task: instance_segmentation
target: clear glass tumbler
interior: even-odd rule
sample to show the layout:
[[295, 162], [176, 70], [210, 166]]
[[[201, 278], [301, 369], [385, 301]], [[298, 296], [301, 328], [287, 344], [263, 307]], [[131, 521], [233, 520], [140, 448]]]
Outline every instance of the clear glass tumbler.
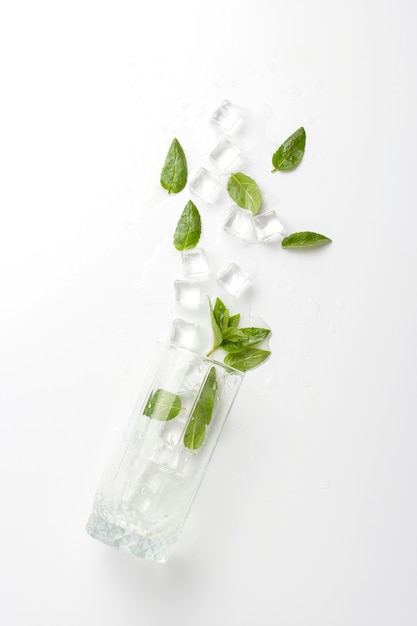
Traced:
[[223, 364], [197, 354], [175, 344], [159, 345], [148, 379], [143, 388], [130, 422], [114, 457], [105, 471], [97, 490], [92, 511], [86, 529], [91, 536], [113, 547], [143, 558], [165, 563], [183, 527], [196, 494], [240, 386], [244, 374]]

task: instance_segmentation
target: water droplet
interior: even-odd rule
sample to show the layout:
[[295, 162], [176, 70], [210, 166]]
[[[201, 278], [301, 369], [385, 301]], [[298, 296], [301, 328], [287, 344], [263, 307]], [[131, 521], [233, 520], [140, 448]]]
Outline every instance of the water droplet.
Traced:
[[308, 344], [305, 348], [305, 352], [307, 353], [311, 353], [311, 348]]
[[316, 84], [316, 88], [319, 92], [320, 91], [323, 89], [323, 83], [321, 81], [317, 81]]
[[132, 61], [131, 61], [128, 63], [128, 67], [131, 69], [136, 69], [136, 64]]
[[146, 495], [147, 493], [147, 489], [145, 486], [141, 488], [141, 491], [142, 495]]
[[321, 484], [321, 488], [325, 490], [329, 489], [330, 487], [330, 483], [326, 481], [323, 481]]
[[242, 423], [240, 422], [239, 421], [236, 425], [236, 428], [239, 429], [242, 427]]

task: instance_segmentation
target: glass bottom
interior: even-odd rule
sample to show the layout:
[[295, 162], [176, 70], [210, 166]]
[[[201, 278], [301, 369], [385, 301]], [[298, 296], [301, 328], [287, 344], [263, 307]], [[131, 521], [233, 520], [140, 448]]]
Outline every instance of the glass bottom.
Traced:
[[93, 510], [87, 523], [86, 530], [89, 535], [113, 548], [120, 550], [141, 558], [151, 560], [162, 563], [166, 562], [177, 539], [176, 535], [159, 539], [152, 537], [142, 536], [132, 531], [110, 522], [103, 517], [98, 512]]

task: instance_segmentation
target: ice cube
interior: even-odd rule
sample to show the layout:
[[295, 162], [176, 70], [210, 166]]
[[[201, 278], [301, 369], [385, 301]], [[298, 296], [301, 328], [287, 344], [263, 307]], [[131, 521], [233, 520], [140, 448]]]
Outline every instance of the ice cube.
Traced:
[[240, 156], [240, 150], [233, 144], [227, 139], [223, 137], [209, 155], [211, 159], [222, 172], [228, 172], [232, 167], [236, 163]]
[[190, 455], [191, 457], [189, 450], [184, 449], [181, 437], [181, 441], [178, 446], [173, 447], [168, 443], [164, 443], [153, 460], [154, 463], [159, 466], [160, 470], [170, 472], [176, 472], [185, 474], [188, 467], [188, 462]]
[[[183, 434], [185, 429], [185, 424], [183, 420], [179, 420], [175, 418], [167, 421], [164, 423], [164, 427], [160, 434], [160, 436], [164, 443], [172, 450], [177, 446], [182, 439]], [[185, 413], [185, 410], [180, 412]]]
[[267, 242], [283, 236], [284, 232], [284, 228], [279, 220], [275, 211], [272, 210], [268, 212], [259, 214], [253, 217], [253, 224], [257, 237], [260, 242]]
[[175, 280], [174, 282], [175, 296], [177, 303], [185, 307], [195, 308], [199, 306], [201, 301], [201, 295], [200, 286], [198, 282], [190, 280]]
[[183, 388], [184, 392], [196, 391], [200, 388], [203, 383], [207, 370], [207, 364], [203, 362], [196, 362], [194, 359], [190, 364], [185, 374]]
[[206, 255], [204, 250], [200, 248], [195, 248], [191, 249], [182, 251], [182, 256], [183, 270], [185, 275], [192, 278], [202, 277], [208, 274], [209, 270]]
[[217, 279], [220, 285], [232, 296], [238, 296], [249, 286], [250, 280], [249, 275], [236, 264], [233, 262], [223, 268], [218, 275]]
[[253, 233], [252, 218], [252, 214], [249, 210], [243, 209], [234, 204], [231, 207], [224, 223], [224, 229], [228, 232], [236, 236], [243, 238], [247, 238]]
[[193, 178], [189, 183], [189, 187], [194, 194], [198, 196], [204, 200], [209, 201], [212, 197], [215, 190], [218, 185], [219, 179], [215, 175], [205, 168], [201, 167], [197, 172]]
[[174, 319], [172, 324], [170, 340], [174, 343], [183, 347], [187, 348], [191, 350], [194, 348], [197, 335], [197, 326], [182, 319], [177, 318]]
[[224, 100], [212, 115], [211, 120], [222, 128], [226, 132], [231, 132], [242, 119], [242, 112], [240, 108], [233, 104], [228, 100]]

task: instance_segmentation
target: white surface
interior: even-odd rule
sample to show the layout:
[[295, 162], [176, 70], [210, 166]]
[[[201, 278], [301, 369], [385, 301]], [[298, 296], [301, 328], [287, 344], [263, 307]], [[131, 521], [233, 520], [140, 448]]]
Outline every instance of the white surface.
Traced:
[[[2, 90], [0, 127], [1, 217], [0, 239], [1, 295], [0, 407], [2, 480], [0, 622], [9, 625], [122, 624], [224, 626], [384, 626], [416, 624], [416, 443], [415, 394], [417, 229], [415, 155], [417, 121], [415, 6], [407, 0], [361, 1], [154, 2], [142, 10], [138, 1], [84, 2], [9, 2], [2, 6], [0, 24]], [[150, 183], [173, 136], [179, 137], [195, 172], [210, 154], [208, 117], [225, 97], [242, 108], [248, 120], [270, 118], [265, 128], [270, 145], [277, 145], [302, 123], [307, 131], [307, 150], [302, 166], [288, 175], [269, 175], [270, 154], [254, 143], [245, 170], [280, 200], [276, 209], [286, 229], [320, 231], [334, 239], [326, 249], [302, 255], [271, 246], [251, 248], [250, 258], [259, 268], [252, 293], [253, 314], [263, 317], [273, 330], [271, 361], [247, 376], [212, 465], [173, 556], [166, 567], [133, 559], [91, 539], [83, 532], [96, 485], [113, 443], [131, 413], [152, 346], [172, 321], [173, 287], [157, 264], [166, 251], [187, 192], [172, 201], [172, 209], [146, 206]], [[205, 224], [222, 222], [221, 212], [215, 204], [204, 209]], [[144, 293], [153, 279], [156, 289]]]

